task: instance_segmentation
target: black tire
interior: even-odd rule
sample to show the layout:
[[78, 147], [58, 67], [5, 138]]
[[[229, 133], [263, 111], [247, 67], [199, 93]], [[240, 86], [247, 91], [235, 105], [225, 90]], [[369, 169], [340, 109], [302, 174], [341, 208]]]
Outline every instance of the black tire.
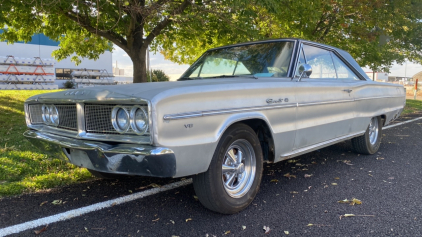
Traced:
[[131, 176], [121, 174], [117, 174], [101, 172], [93, 170], [88, 169], [88, 170], [94, 177], [106, 179], [125, 179], [129, 177]]
[[[213, 211], [224, 214], [234, 214], [246, 208], [254, 199], [259, 189], [262, 177], [263, 163], [263, 157], [260, 143], [254, 131], [247, 125], [240, 123], [232, 126], [224, 133], [218, 144], [208, 169], [205, 173], [199, 174], [193, 177], [193, 185], [197, 196], [200, 202], [207, 208]], [[243, 157], [242, 161], [237, 163], [229, 163], [234, 160], [228, 157], [231, 150], [235, 156], [237, 161], [239, 156]], [[231, 167], [237, 167], [235, 171], [224, 171], [223, 173], [223, 164], [229, 168], [227, 161]], [[252, 156], [255, 156], [255, 172], [252, 177], [252, 172]], [[227, 178], [228, 172], [232, 172], [233, 177]], [[229, 187], [231, 185], [234, 186], [232, 191]], [[242, 185], [247, 179], [247, 184]], [[235, 190], [240, 190], [237, 194]], [[235, 173], [238, 173], [234, 179]], [[239, 188], [236, 188], [236, 182], [237, 184]], [[244, 153], [246, 150], [246, 156]]]
[[[365, 133], [361, 136], [352, 139], [352, 145], [355, 151], [358, 153], [370, 155], [376, 153], [380, 147], [382, 134], [382, 121], [381, 117], [378, 116], [371, 119], [371, 123], [369, 124], [367, 129]], [[371, 134], [371, 125], [373, 121], [377, 121], [378, 129], [376, 136], [374, 136], [375, 142], [374, 140], [371, 144], [370, 132]]]

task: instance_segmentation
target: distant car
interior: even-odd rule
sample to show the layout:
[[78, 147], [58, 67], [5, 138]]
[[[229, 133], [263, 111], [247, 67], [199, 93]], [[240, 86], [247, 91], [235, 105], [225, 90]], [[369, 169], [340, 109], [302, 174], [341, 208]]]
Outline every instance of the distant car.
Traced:
[[193, 176], [193, 183], [196, 194], [203, 205], [214, 211], [227, 214], [239, 212], [250, 204], [258, 192], [265, 162], [278, 162], [350, 139], [355, 150], [363, 154], [374, 154], [380, 147], [382, 127], [388, 124], [399, 116], [405, 104], [405, 91], [402, 85], [372, 82], [357, 63], [347, 52], [330, 46], [297, 39], [279, 39], [226, 46], [208, 50], [185, 72], [177, 82], [166, 82], [96, 87], [38, 95], [28, 99], [25, 104], [26, 123], [30, 129], [23, 134], [40, 148], [59, 154], [75, 165], [87, 168], [96, 176], [107, 177], [118, 174], [163, 177], [174, 177]]

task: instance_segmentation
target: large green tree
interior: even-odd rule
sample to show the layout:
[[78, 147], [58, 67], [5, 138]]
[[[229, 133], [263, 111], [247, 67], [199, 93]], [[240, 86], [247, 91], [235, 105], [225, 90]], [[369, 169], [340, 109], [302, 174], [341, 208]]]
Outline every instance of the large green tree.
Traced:
[[[0, 40], [12, 43], [18, 41], [30, 41], [33, 33], [42, 33], [54, 40], [60, 41], [60, 48], [52, 53], [56, 59], [60, 60], [71, 56], [76, 63], [80, 62], [80, 57], [95, 59], [106, 50], [112, 50], [113, 44], [124, 50], [129, 56], [133, 63], [134, 82], [146, 82], [146, 49], [151, 45], [168, 47], [173, 44], [174, 35], [180, 35], [187, 39], [200, 38], [212, 40], [215, 33], [223, 38], [229, 38], [228, 42], [236, 42], [250, 37], [258, 32], [251, 23], [255, 13], [248, 8], [248, 4], [256, 4], [263, 8], [271, 9], [271, 4], [275, 4], [278, 0], [258, 0], [254, 1], [242, 0], [222, 0], [218, 1], [210, 0], [0, 0], [0, 27], [6, 28], [0, 36]], [[191, 45], [183, 45], [188, 49]], [[75, 52], [77, 56], [72, 56]]]
[[[315, 0], [311, 1], [305, 0], [280, 0], [277, 5], [271, 8], [249, 5], [249, 9], [256, 13], [252, 22], [259, 34], [244, 35], [243, 41], [250, 40], [291, 37], [306, 39], [338, 47], [351, 53], [361, 66], [368, 66], [375, 71], [388, 71], [394, 62], [403, 63], [405, 59], [422, 64], [422, 0], [402, 0], [398, 1], [390, 0]], [[192, 63], [205, 49], [233, 42], [229, 35], [224, 36], [218, 35], [218, 31], [204, 23], [208, 37], [189, 38], [182, 34], [162, 35], [158, 37], [172, 37], [173, 44], [155, 45], [165, 56], [173, 61], [181, 63]]]
[[54, 52], [54, 57], [59, 60], [72, 56], [72, 61], [79, 62], [81, 57], [95, 59], [106, 50], [112, 50], [113, 44], [123, 49], [133, 61], [134, 82], [146, 82], [146, 51], [148, 47], [160, 52], [167, 58], [177, 63], [191, 63], [208, 48], [245, 41], [273, 38], [294, 37], [311, 40], [339, 47], [350, 52], [362, 66], [369, 66], [374, 70], [387, 70], [395, 60], [400, 63], [407, 59], [414, 62], [422, 62], [421, 50], [422, 46], [422, 0], [312, 0], [180, 0], [0, 0], [0, 27], [7, 28], [0, 36], [0, 40], [6, 40], [11, 43], [22, 40], [29, 41], [34, 33], [43, 33], [52, 39], [60, 41], [60, 48]]

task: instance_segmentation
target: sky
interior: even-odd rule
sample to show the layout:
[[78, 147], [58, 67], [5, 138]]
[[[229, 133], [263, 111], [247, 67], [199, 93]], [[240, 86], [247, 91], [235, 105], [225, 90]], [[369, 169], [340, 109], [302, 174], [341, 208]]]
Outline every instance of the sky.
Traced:
[[[158, 51], [155, 55], [153, 52], [150, 52], [150, 61], [152, 69], [160, 69], [164, 71], [170, 78], [170, 80], [174, 80], [178, 79], [183, 72], [190, 66], [188, 65], [180, 65], [164, 59], [163, 55], [161, 55]], [[119, 69], [125, 69], [125, 76], [133, 76], [133, 67], [132, 62], [130, 58], [123, 50], [116, 46], [113, 52], [113, 67], [117, 66], [116, 65], [116, 60]], [[394, 64], [390, 69], [389, 76], [411, 77], [422, 70], [422, 65], [409, 62], [402, 65], [398, 64]], [[366, 68], [362, 68], [366, 72], [370, 72], [373, 70]]]

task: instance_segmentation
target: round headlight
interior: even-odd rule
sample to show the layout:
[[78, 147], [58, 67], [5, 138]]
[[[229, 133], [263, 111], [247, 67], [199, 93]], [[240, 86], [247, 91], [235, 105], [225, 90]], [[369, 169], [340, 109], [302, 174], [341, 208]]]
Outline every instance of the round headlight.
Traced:
[[134, 106], [131, 110], [130, 114], [131, 122], [131, 127], [132, 129], [136, 134], [141, 135], [145, 133], [147, 131], [148, 127], [148, 118], [147, 113], [144, 108], [143, 108], [140, 106]]
[[45, 124], [49, 124], [51, 123], [50, 116], [50, 107], [44, 104], [42, 106], [42, 117], [43, 121]]
[[49, 109], [49, 114], [50, 120], [52, 124], [52, 125], [57, 126], [59, 125], [59, 114], [56, 106], [52, 105], [51, 105]]
[[113, 108], [112, 113], [112, 124], [115, 130], [120, 133], [125, 133], [129, 128], [130, 122], [129, 118], [129, 114], [124, 107], [118, 106], [117, 106]]

